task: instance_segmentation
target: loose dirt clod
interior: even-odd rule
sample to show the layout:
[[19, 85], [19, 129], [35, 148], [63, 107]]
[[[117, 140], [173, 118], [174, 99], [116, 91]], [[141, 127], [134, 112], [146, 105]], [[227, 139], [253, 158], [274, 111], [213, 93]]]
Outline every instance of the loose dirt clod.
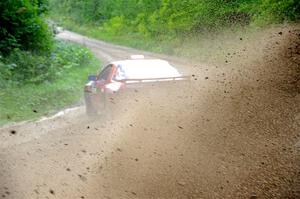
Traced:
[[138, 195], [134, 192], [130, 192], [134, 195]]
[[82, 181], [86, 181], [88, 179], [86, 177], [80, 174], [78, 174], [78, 176]]
[[181, 186], [185, 186], [187, 184], [185, 182], [181, 181], [177, 182], [177, 184]]
[[55, 194], [54, 190], [51, 189], [49, 190], [50, 194], [55, 195]]

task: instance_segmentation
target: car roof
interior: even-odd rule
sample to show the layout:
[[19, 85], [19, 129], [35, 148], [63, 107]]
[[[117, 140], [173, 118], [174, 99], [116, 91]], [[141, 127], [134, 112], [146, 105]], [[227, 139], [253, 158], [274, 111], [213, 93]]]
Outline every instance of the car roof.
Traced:
[[171, 65], [167, 61], [159, 59], [138, 59], [134, 60], [126, 60], [111, 62], [117, 67], [122, 74], [123, 72], [123, 78], [130, 79], [136, 79], [155, 78], [177, 77], [182, 76], [179, 72], [178, 72], [176, 68]]

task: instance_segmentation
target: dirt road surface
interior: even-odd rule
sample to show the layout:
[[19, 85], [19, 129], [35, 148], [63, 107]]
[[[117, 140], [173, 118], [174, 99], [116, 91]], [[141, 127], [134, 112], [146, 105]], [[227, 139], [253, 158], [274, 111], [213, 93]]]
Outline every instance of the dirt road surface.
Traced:
[[[144, 54], [148, 57], [157, 57], [167, 59], [177, 67], [179, 71], [192, 76], [191, 81], [158, 88], [138, 89], [122, 102], [126, 105], [117, 107], [108, 116], [101, 116], [97, 119], [89, 119], [85, 115], [83, 106], [64, 111], [50, 118], [7, 126], [0, 129], [0, 198], [28, 199], [41, 198], [99, 199], [132, 198], [150, 199], [217, 198], [300, 198], [300, 95], [299, 66], [300, 62], [299, 51], [299, 26], [282, 26], [263, 31], [254, 39], [244, 37], [235, 41], [240, 43], [240, 48], [228, 53], [228, 59], [222, 64], [205, 65], [195, 61], [139, 51], [94, 40], [66, 31], [60, 34], [59, 38], [83, 44], [92, 49], [96, 56], [105, 61], [128, 58], [132, 54]], [[116, 103], [111, 99], [112, 107]]]

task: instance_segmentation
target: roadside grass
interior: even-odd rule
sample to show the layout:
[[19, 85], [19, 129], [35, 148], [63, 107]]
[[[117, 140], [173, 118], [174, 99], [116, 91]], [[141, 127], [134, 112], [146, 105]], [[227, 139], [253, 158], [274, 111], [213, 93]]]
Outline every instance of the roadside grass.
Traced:
[[100, 63], [95, 57], [92, 57], [90, 61], [70, 68], [66, 70], [62, 70], [60, 75], [52, 81], [47, 81], [43, 83], [38, 83], [14, 84], [8, 85], [4, 88], [0, 88], [0, 126], [14, 122], [36, 119], [42, 116], [50, 115], [58, 111], [58, 110], [78, 104], [83, 95], [83, 87], [89, 74], [93, 74], [99, 69]]

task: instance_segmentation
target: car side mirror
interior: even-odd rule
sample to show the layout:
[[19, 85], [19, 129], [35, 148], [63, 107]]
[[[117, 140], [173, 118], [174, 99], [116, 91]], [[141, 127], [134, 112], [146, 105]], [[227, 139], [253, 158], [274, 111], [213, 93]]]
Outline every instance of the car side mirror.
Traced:
[[97, 76], [95, 75], [89, 75], [88, 78], [89, 81], [96, 81], [97, 80]]

